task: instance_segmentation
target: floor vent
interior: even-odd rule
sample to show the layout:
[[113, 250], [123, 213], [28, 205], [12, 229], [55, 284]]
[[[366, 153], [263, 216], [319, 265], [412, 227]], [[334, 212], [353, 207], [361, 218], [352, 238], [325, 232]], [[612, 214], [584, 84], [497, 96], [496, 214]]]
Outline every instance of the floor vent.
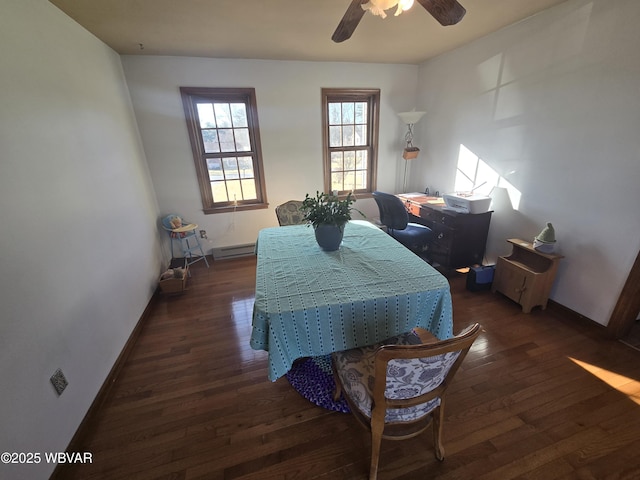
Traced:
[[255, 244], [246, 244], [240, 245], [215, 248], [212, 249], [212, 252], [214, 260], [220, 260], [243, 256], [253, 255], [255, 252]]

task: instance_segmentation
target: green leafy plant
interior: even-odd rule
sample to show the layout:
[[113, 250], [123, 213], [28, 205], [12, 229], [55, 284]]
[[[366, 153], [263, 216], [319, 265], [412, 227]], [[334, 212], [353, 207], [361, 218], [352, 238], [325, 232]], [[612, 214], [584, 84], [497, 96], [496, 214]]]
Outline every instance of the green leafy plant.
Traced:
[[304, 218], [308, 221], [315, 227], [321, 224], [338, 225], [342, 225], [351, 219], [351, 212], [354, 210], [364, 217], [363, 213], [351, 206], [356, 200], [351, 192], [342, 200], [337, 196], [331, 194], [316, 192], [316, 197], [310, 197], [308, 193], [302, 203], [301, 210], [304, 214]]

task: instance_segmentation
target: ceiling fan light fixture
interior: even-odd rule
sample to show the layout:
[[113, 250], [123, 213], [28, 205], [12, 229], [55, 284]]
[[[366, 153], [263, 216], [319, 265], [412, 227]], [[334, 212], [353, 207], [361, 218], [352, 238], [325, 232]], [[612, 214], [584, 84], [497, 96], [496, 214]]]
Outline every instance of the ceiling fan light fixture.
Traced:
[[[331, 38], [334, 42], [339, 43], [349, 39], [368, 9], [373, 15], [377, 15], [382, 18], [386, 18], [385, 10], [392, 8], [397, 5], [396, 16], [408, 9], [412, 6], [414, 0], [351, 0], [347, 10], [340, 21]], [[418, 0], [418, 3], [442, 25], [444, 26], [457, 24], [464, 16], [467, 10], [455, 0]]]
[[408, 10], [413, 6], [414, 0], [400, 0], [398, 3], [398, 8], [395, 14], [395, 16], [397, 16], [404, 11]]
[[414, 0], [369, 0], [368, 2], [361, 5], [363, 10], [369, 10], [374, 15], [380, 16], [383, 20], [387, 16], [385, 11], [390, 9], [397, 5], [397, 9], [394, 15], [397, 16], [404, 11], [409, 9], [413, 4]]

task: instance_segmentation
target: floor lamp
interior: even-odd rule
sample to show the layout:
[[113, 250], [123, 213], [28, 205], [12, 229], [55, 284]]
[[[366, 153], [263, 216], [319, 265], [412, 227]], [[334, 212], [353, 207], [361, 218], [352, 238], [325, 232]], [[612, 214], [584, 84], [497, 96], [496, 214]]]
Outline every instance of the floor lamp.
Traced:
[[418, 147], [414, 147], [412, 143], [413, 137], [413, 126], [427, 113], [423, 111], [415, 111], [397, 113], [398, 115], [407, 126], [408, 130], [405, 136], [405, 147], [403, 153], [403, 157], [405, 160], [405, 166], [403, 188], [403, 193], [406, 193], [407, 167], [409, 159], [410, 160], [418, 158], [419, 149]]

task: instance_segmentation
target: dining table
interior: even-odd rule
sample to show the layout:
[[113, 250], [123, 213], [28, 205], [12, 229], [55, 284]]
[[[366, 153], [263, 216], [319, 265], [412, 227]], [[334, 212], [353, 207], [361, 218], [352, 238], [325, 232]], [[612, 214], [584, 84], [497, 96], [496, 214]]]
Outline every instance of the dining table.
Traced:
[[343, 240], [338, 250], [325, 252], [317, 245], [312, 225], [296, 225], [265, 228], [259, 232], [256, 247], [257, 260], [255, 297], [250, 344], [252, 349], [268, 351], [268, 377], [273, 382], [287, 373], [297, 359], [325, 355], [335, 352], [374, 344], [417, 327], [425, 328], [440, 340], [453, 337], [452, 305], [449, 282], [442, 274], [375, 225], [367, 221], [355, 220], [345, 224]]

